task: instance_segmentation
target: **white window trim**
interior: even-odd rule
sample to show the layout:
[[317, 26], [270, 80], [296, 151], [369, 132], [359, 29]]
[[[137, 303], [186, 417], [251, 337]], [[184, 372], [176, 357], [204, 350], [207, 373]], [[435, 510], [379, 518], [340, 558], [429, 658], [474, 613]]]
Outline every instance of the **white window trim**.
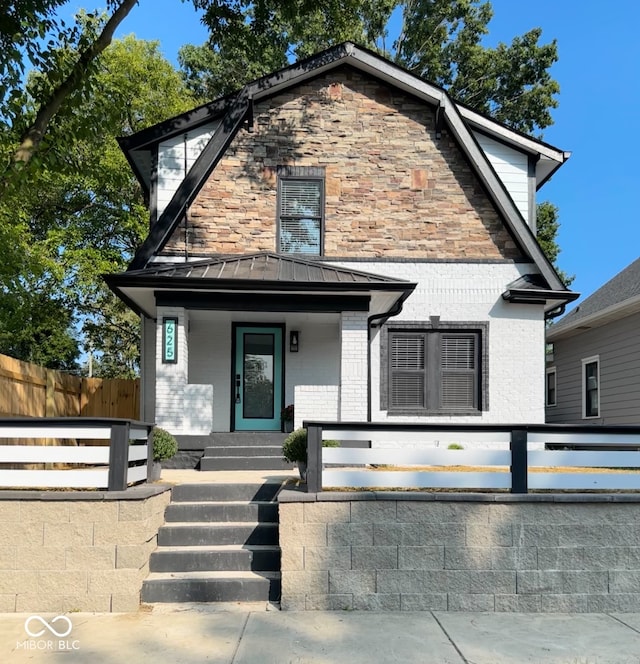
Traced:
[[[582, 419], [597, 419], [601, 418], [601, 409], [600, 398], [601, 392], [600, 369], [600, 362], [599, 355], [589, 357], [581, 359], [581, 390], [582, 412]], [[586, 389], [585, 370], [586, 364], [596, 363], [596, 370], [598, 391], [597, 406], [598, 415], [586, 415]]]
[[[557, 391], [558, 387], [557, 380], [557, 370], [555, 366], [546, 369], [545, 384], [545, 407], [557, 407]], [[555, 399], [553, 403], [549, 402], [548, 383], [548, 377], [550, 374], [554, 374], [555, 392]]]

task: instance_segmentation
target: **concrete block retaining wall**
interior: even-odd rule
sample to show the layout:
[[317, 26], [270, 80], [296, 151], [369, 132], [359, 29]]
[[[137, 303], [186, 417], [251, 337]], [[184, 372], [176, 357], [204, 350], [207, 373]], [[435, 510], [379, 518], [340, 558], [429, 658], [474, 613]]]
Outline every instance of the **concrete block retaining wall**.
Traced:
[[561, 612], [640, 612], [640, 497], [628, 495], [498, 495], [390, 493], [340, 493], [306, 494], [284, 490], [280, 495], [280, 543], [282, 551], [282, 608], [292, 610], [415, 610]]
[[148, 573], [149, 555], [156, 547], [158, 529], [164, 520], [164, 510], [170, 499], [170, 491], [165, 487], [140, 486], [121, 492], [59, 492], [5, 491], [0, 493], [0, 612], [66, 612], [70, 611], [115, 612], [138, 611], [142, 582]]

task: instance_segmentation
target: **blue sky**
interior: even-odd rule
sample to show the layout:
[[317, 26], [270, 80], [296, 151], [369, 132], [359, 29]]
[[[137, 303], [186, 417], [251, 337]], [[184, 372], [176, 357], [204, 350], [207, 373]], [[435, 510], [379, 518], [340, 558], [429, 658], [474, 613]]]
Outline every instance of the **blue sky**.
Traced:
[[[538, 200], [548, 200], [559, 207], [561, 227], [558, 239], [561, 250], [559, 265], [566, 273], [576, 275], [572, 288], [587, 296], [629, 264], [640, 255], [640, 216], [635, 196], [640, 191], [640, 178], [637, 160], [640, 144], [636, 128], [640, 115], [640, 41], [637, 37], [637, 26], [640, 22], [640, 1], [620, 0], [610, 4], [587, 0], [536, 0], [535, 4], [514, 0], [491, 0], [494, 11], [487, 43], [506, 42], [534, 27], [542, 27], [544, 43], [555, 38], [558, 42], [559, 60], [552, 69], [553, 76], [560, 84], [559, 108], [553, 112], [555, 124], [545, 130], [543, 140], [572, 153], [571, 158], [538, 193]], [[207, 34], [191, 4], [172, 0], [140, 0], [116, 35], [135, 33], [138, 38], [159, 40], [165, 57], [175, 63], [179, 47], [186, 43], [202, 44]]]

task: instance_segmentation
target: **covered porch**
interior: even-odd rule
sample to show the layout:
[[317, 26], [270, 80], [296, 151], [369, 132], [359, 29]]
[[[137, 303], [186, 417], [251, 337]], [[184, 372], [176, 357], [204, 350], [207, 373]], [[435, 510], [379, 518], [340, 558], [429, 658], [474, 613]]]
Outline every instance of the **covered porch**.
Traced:
[[341, 421], [367, 421], [369, 417], [369, 344], [371, 329], [397, 313], [417, 284], [406, 281], [341, 267], [336, 264], [264, 253], [243, 256], [230, 256], [180, 263], [158, 262], [144, 269], [105, 277], [113, 291], [142, 316], [142, 399], [144, 416], [181, 438], [207, 436], [213, 432], [284, 431], [283, 410], [293, 403], [295, 428], [306, 419]]

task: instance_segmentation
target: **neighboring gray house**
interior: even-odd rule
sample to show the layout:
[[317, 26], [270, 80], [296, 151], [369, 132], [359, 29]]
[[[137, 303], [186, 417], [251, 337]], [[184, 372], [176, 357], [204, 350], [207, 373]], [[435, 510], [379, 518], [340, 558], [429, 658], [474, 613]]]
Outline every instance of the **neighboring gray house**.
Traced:
[[546, 415], [548, 423], [640, 424], [640, 257], [547, 330], [547, 340], [554, 348], [547, 358], [546, 379]]

